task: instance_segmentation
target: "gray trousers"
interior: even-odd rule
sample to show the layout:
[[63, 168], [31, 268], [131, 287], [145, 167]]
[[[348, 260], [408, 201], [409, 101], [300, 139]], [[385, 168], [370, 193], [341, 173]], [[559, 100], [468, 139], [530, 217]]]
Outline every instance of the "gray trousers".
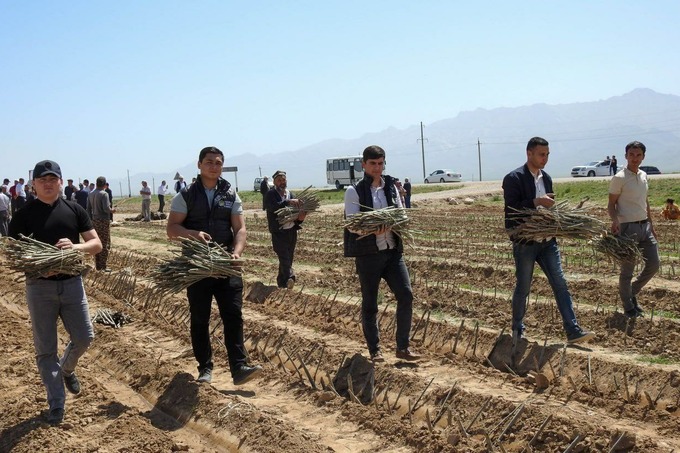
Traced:
[[142, 202], [142, 210], [143, 220], [146, 221], [150, 221], [150, 210], [151, 200], [149, 199], [143, 199]]
[[[70, 374], [74, 371], [79, 359], [86, 351], [94, 338], [94, 333], [89, 314], [88, 305], [81, 276], [77, 276], [66, 280], [57, 281], [41, 279], [26, 279], [26, 298], [31, 320], [37, 365], [43, 383], [46, 388], [49, 409], [63, 408], [65, 401], [65, 391], [62, 372]], [[57, 323], [60, 317], [70, 338], [62, 357], [58, 357], [58, 346]]]
[[638, 247], [641, 251], [644, 258], [644, 265], [642, 270], [633, 282], [633, 275], [635, 267], [635, 262], [626, 262], [622, 263], [619, 279], [619, 291], [624, 310], [627, 311], [633, 309], [635, 305], [632, 300], [658, 271], [660, 264], [657, 242], [651, 231], [651, 227], [649, 222], [643, 223], [621, 223], [620, 230], [620, 235], [634, 239], [637, 243]]

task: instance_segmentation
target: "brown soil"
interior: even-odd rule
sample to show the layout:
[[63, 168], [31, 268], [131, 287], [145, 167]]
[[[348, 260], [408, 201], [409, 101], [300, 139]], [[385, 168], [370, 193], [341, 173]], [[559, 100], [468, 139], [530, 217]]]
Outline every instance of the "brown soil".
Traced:
[[[567, 451], [607, 451], [618, 441], [616, 451], [670, 452], [680, 450], [680, 276], [676, 276], [678, 232], [676, 224], [658, 222], [663, 268], [639, 297], [648, 315], [631, 323], [622, 315], [617, 293], [617, 270], [580, 241], [562, 241], [563, 261], [581, 325], [597, 333], [597, 339], [587, 345], [567, 347], [549, 285], [540, 271], [536, 273], [527, 315], [527, 335], [513, 357], [509, 329], [514, 270], [510, 248], [502, 230], [502, 211], [483, 200], [499, 191], [485, 186], [473, 206], [451, 204], [444, 198], [420, 199], [412, 217], [423, 234], [405, 255], [411, 274], [415, 296], [412, 345], [424, 358], [413, 364], [394, 358], [394, 296], [383, 286], [380, 321], [386, 363], [369, 366], [374, 385], [373, 398], [364, 404], [345, 391], [331, 387], [341, 365], [356, 354], [367, 356], [359, 318], [359, 287], [351, 260], [343, 258], [337, 206], [309, 216], [301, 233], [296, 256], [297, 284], [293, 291], [268, 288], [275, 279], [277, 263], [262, 214], [254, 205], [247, 212], [248, 240], [244, 316], [250, 361], [264, 366], [263, 377], [238, 388], [232, 384], [215, 309], [213, 344], [217, 355], [212, 385], [198, 384], [188, 332], [185, 294], [160, 296], [149, 280], [150, 270], [170, 254], [163, 221], [121, 223], [113, 229], [112, 274], [91, 272], [85, 279], [92, 312], [105, 308], [129, 314], [133, 321], [118, 329], [95, 323], [96, 339], [77, 369], [84, 389], [78, 397], [68, 396], [65, 422], [55, 428], [44, 423], [45, 395], [36, 368], [23, 284], [10, 274], [0, 274], [3, 289], [0, 304], [0, 452], [71, 451], [86, 452], [245, 451], [256, 452]], [[117, 220], [138, 212], [139, 206], [122, 205]], [[358, 385], [352, 389], [356, 395], [366, 395]], [[61, 329], [60, 349], [67, 337]]]

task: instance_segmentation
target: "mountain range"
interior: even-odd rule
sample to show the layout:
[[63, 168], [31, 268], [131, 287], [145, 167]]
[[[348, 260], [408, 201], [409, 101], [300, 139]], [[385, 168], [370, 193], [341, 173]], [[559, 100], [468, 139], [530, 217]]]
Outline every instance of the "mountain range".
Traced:
[[[650, 89], [639, 88], [625, 94], [598, 101], [554, 105], [542, 104], [509, 108], [481, 109], [461, 112], [455, 117], [423, 125], [424, 144], [421, 148], [421, 123], [403, 129], [389, 128], [379, 132], [372, 132], [355, 139], [329, 139], [297, 150], [257, 156], [253, 154], [227, 155], [225, 165], [238, 167], [238, 173], [226, 173], [222, 175], [241, 190], [253, 190], [254, 177], [273, 174], [278, 168], [288, 172], [289, 187], [326, 186], [325, 163], [327, 158], [360, 154], [366, 146], [376, 144], [386, 149], [386, 173], [403, 179], [409, 176], [414, 183], [423, 182], [423, 153], [426, 175], [441, 167], [462, 174], [464, 181], [479, 180], [481, 158], [481, 180], [497, 180], [526, 161], [525, 149], [528, 139], [539, 135], [549, 141], [551, 154], [546, 171], [554, 177], [569, 176], [570, 167], [616, 155], [620, 165], [625, 164], [624, 145], [633, 140], [642, 141], [647, 147], [646, 165], [656, 165], [664, 173], [680, 170], [680, 96], [658, 93]], [[189, 180], [198, 172], [194, 161], [183, 167], [156, 174], [145, 173], [130, 175], [131, 193], [136, 194], [143, 178], [154, 184], [154, 191], [163, 178], [173, 185], [171, 180], [177, 171]], [[127, 180], [111, 179], [111, 185], [117, 195], [120, 187], [127, 196]]]

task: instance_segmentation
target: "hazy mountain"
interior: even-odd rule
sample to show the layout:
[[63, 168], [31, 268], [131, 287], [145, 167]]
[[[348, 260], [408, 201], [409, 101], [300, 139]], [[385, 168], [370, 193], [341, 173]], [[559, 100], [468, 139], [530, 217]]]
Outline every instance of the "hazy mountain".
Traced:
[[[539, 104], [513, 108], [480, 109], [463, 112], [452, 118], [424, 125], [426, 174], [439, 168], [447, 168], [462, 173], [464, 180], [479, 179], [479, 168], [477, 139], [480, 143], [483, 180], [501, 179], [504, 174], [525, 162], [525, 146], [529, 138], [537, 135], [546, 138], [551, 143], [551, 156], [546, 170], [553, 176], [568, 176], [572, 166], [614, 155], [623, 164], [624, 145], [633, 139], [644, 142], [648, 149], [645, 164], [658, 166], [662, 172], [680, 171], [680, 96], [661, 94], [648, 89], [637, 89], [629, 93], [600, 101], [555, 105]], [[411, 177], [414, 182], [422, 182], [423, 172], [419, 123], [405, 129], [390, 128], [349, 140], [334, 139], [321, 142], [293, 151], [256, 156], [252, 154], [227, 155], [225, 165], [238, 167], [238, 190], [252, 190], [253, 179], [261, 174], [271, 176], [277, 169], [287, 170], [290, 187], [326, 186], [325, 167], [326, 158], [349, 155], [359, 155], [366, 146], [377, 143], [387, 151], [387, 173], [402, 178]], [[138, 194], [141, 179], [155, 180], [155, 189], [162, 179], [170, 180], [178, 171], [190, 180], [196, 173], [196, 163], [192, 162], [179, 169], [168, 169], [166, 173], [131, 175], [131, 193]], [[127, 196], [127, 181], [111, 180], [115, 194], [121, 186]], [[232, 172], [224, 176], [234, 184], [237, 180]]]

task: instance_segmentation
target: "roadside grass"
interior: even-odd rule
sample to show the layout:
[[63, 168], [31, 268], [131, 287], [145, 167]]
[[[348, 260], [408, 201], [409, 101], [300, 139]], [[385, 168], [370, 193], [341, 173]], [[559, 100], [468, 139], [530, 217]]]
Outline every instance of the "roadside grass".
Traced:
[[[554, 188], [557, 200], [568, 200], [573, 203], [577, 203], [586, 196], [590, 198], [589, 203], [604, 207], [606, 208], [608, 201], [608, 192], [609, 180], [591, 180], [585, 181], [565, 182], [555, 183]], [[667, 198], [672, 198], [676, 200], [680, 200], [680, 185], [676, 179], [657, 179], [652, 176], [649, 180], [649, 200], [651, 208], [662, 208]]]
[[[608, 180], [600, 179], [593, 180], [555, 183], [554, 190], [558, 201], [567, 200], [574, 205], [585, 197], [589, 197], [589, 204], [606, 208], [608, 201]], [[676, 179], [657, 179], [651, 176], [649, 184], [649, 198], [652, 208], [661, 209], [668, 197], [680, 201], [680, 185]], [[465, 183], [449, 183], [447, 184], [419, 184], [413, 186], [412, 194], [420, 194], [465, 188]], [[343, 203], [345, 190], [338, 190], [334, 188], [319, 188], [317, 194], [322, 204], [332, 204]], [[239, 195], [243, 203], [253, 204], [257, 203], [261, 204], [262, 198], [261, 193], [250, 190], [241, 190]], [[120, 204], [122, 208], [124, 204], [141, 205], [141, 197], [137, 196], [129, 198], [114, 198], [114, 205]], [[503, 195], [494, 194], [490, 199], [483, 201], [492, 205], [503, 205]], [[152, 208], [158, 204], [155, 194], [152, 198]], [[292, 192], [299, 192], [304, 188], [292, 188]], [[172, 196], [168, 196], [166, 200], [166, 205], [170, 204]]]

